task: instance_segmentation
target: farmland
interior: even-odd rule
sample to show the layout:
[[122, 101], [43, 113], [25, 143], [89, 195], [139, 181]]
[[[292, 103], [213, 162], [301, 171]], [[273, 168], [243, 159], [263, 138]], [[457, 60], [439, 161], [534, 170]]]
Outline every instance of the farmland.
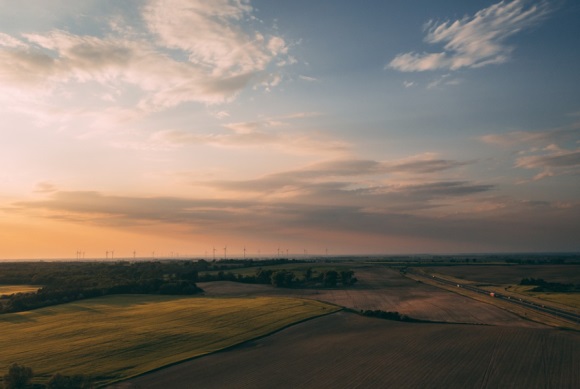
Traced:
[[26, 285], [0, 285], [0, 296], [3, 295], [8, 295], [16, 293], [20, 293], [33, 292], [39, 289], [42, 286]]
[[131, 380], [124, 388], [140, 388], [157, 387], [176, 388], [193, 386], [207, 388], [250, 388], [385, 387], [424, 388], [492, 388], [502, 387], [525, 388], [577, 388], [580, 384], [580, 337], [578, 333], [542, 329], [444, 324], [402, 323], [364, 317], [344, 312], [340, 312], [291, 327], [269, 337], [247, 343], [233, 349], [181, 364]]
[[531, 322], [491, 305], [480, 303], [471, 299], [443, 291], [435, 287], [413, 281], [401, 275], [397, 270], [381, 267], [362, 267], [356, 268], [356, 275], [359, 281], [355, 286], [347, 289], [275, 289], [270, 286], [260, 285], [250, 285], [227, 282], [203, 283], [198, 284], [206, 291], [207, 296], [236, 296], [281, 295], [315, 299], [358, 310], [374, 310], [397, 311], [417, 319], [446, 322], [520, 326], [540, 326]]
[[[491, 298], [488, 293], [473, 296], [455, 283], [530, 296], [530, 286], [516, 285], [524, 277], [543, 277], [551, 281], [570, 282], [578, 268], [575, 264], [535, 265], [485, 264], [479, 263], [442, 266], [425, 261], [409, 266], [385, 262], [347, 261], [306, 263], [294, 262], [236, 267], [237, 263], [171, 261], [158, 263], [66, 264], [88, 286], [92, 280], [89, 269], [95, 274], [124, 272], [117, 282], [131, 286], [155, 275], [168, 285], [188, 280], [203, 289], [203, 297], [154, 293], [145, 295], [126, 294], [87, 298], [33, 310], [0, 314], [0, 346], [4, 352], [0, 360], [0, 370], [15, 362], [32, 367], [36, 374], [35, 382], [44, 383], [53, 373], [91, 375], [100, 386], [112, 384], [119, 388], [172, 387], [357, 387], [515, 387], [579, 387], [580, 331], [556, 329], [561, 324], [547, 313], [545, 321], [506, 301]], [[309, 283], [301, 281], [309, 268], [314, 275], [336, 270], [354, 273], [358, 282], [329, 285], [312, 276]], [[401, 314], [424, 322], [420, 323], [390, 321], [357, 315], [362, 310]], [[20, 279], [23, 288], [29, 286], [32, 272], [11, 263], [12, 279]], [[293, 272], [299, 281], [280, 286], [274, 283], [274, 274]], [[212, 275], [225, 274], [224, 278], [214, 277], [211, 282], [198, 282], [197, 269], [210, 269]], [[551, 296], [562, 304], [575, 298], [574, 292]], [[264, 269], [271, 270], [272, 282], [256, 278]], [[50, 263], [41, 269], [56, 275], [60, 265]], [[431, 273], [452, 281], [450, 285], [438, 283]], [[107, 277], [99, 276], [99, 282], [109, 282]]]
[[562, 265], [557, 264], [553, 265], [509, 265], [495, 266], [491, 265], [483, 266], [465, 265], [459, 266], [429, 267], [429, 271], [450, 275], [461, 279], [470, 280], [481, 283], [510, 284], [518, 284], [522, 278], [541, 278], [556, 282], [573, 283], [577, 283], [580, 278], [580, 265]]
[[42, 381], [54, 373], [90, 375], [97, 378], [97, 382], [104, 383], [126, 378], [177, 362], [225, 348], [275, 331], [292, 323], [337, 310], [338, 308], [314, 301], [283, 298], [218, 299], [143, 295], [103, 297], [25, 312], [0, 315], [0, 348], [2, 352], [0, 359], [0, 370], [5, 371], [10, 363], [16, 362], [33, 368]]
[[522, 266], [471, 266], [433, 267], [428, 269], [428, 273], [437, 274], [460, 283], [475, 285], [493, 292], [501, 293], [512, 298], [523, 298], [539, 305], [548, 304], [556, 308], [580, 314], [580, 295], [577, 291], [569, 293], [546, 291], [535, 291], [533, 286], [519, 285], [523, 278], [539, 279], [571, 285], [578, 284], [580, 279], [580, 265], [524, 265]]

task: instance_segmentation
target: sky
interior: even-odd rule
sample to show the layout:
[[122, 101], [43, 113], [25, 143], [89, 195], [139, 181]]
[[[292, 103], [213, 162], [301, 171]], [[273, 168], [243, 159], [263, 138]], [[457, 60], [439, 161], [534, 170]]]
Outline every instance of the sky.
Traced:
[[439, 1], [253, 0], [83, 0], [0, 0], [0, 259], [175, 257], [233, 257], [318, 255], [580, 251], [580, 3], [574, 0]]

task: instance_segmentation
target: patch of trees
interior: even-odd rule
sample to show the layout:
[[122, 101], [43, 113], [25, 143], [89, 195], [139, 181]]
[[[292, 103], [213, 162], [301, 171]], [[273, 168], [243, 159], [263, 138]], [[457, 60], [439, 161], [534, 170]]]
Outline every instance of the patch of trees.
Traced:
[[263, 259], [258, 260], [254, 259], [228, 259], [214, 260], [210, 262], [203, 260], [198, 261], [197, 263], [203, 263], [207, 264], [206, 268], [198, 270], [202, 271], [203, 270], [210, 271], [229, 270], [237, 268], [259, 267], [291, 264], [310, 263], [314, 261], [310, 260], [302, 260], [294, 259], [280, 258], [278, 259]]
[[6, 389], [39, 389], [43, 388], [50, 389], [91, 389], [94, 387], [89, 377], [82, 375], [65, 376], [59, 373], [54, 374], [48, 381], [46, 385], [30, 383], [34, 376], [33, 370], [29, 367], [28, 367], [14, 363], [9, 366], [7, 374], [3, 375], [4, 387]]
[[374, 317], [389, 320], [407, 322], [420, 322], [420, 320], [412, 318], [408, 316], [395, 311], [395, 312], [390, 311], [374, 310], [361, 310], [360, 312], [363, 316]]
[[538, 279], [532, 278], [524, 278], [520, 281], [520, 285], [537, 286], [530, 291], [537, 292], [550, 292], [561, 293], [580, 292], [580, 284], [575, 285], [573, 284], [567, 284], [555, 282], [548, 282], [543, 279], [539, 278]]
[[207, 273], [199, 276], [197, 280], [201, 282], [222, 281], [229, 281], [256, 284], [270, 284], [276, 287], [289, 288], [322, 287], [334, 288], [339, 286], [343, 287], [352, 286], [358, 281], [353, 270], [345, 270], [337, 271], [333, 270], [321, 271], [313, 271], [311, 267], [305, 270], [269, 269], [258, 268], [254, 275], [245, 275], [222, 271], [213, 274]]
[[110, 263], [22, 263], [0, 264], [0, 283], [19, 284], [39, 284], [43, 285], [37, 292], [19, 293], [0, 296], [0, 313], [24, 311], [89, 298], [114, 294], [151, 294], [190, 295], [203, 292], [196, 284], [198, 273], [194, 263], [190, 262], [169, 263], [151, 262], [128, 263], [124, 262]]

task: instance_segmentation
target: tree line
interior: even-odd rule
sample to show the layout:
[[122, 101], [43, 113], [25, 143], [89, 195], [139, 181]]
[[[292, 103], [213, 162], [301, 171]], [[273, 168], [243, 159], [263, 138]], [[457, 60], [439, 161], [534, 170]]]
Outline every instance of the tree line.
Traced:
[[83, 375], [76, 375], [68, 376], [57, 373], [51, 376], [45, 385], [31, 382], [34, 377], [34, 373], [32, 368], [14, 363], [9, 366], [8, 371], [3, 377], [4, 389], [92, 389], [94, 386], [90, 377]]
[[360, 310], [360, 314], [364, 316], [373, 317], [389, 320], [407, 322], [422, 322], [421, 320], [412, 318], [406, 315], [400, 313], [395, 311], [371, 310]]
[[520, 281], [520, 285], [537, 286], [530, 291], [537, 292], [548, 292], [565, 293], [569, 293], [580, 292], [580, 284], [576, 284], [576, 285], [569, 283], [568, 284], [555, 282], [548, 282], [541, 278], [536, 279], [534, 278], [524, 278]]
[[238, 273], [220, 271], [216, 273], [206, 273], [198, 276], [198, 282], [224, 281], [228, 281], [255, 284], [270, 284], [276, 287], [289, 288], [320, 287], [326, 287], [333, 288], [339, 286], [345, 287], [354, 285], [358, 281], [353, 270], [344, 270], [338, 271], [334, 270], [320, 271], [313, 271], [311, 267], [303, 271], [297, 270], [278, 269], [278, 270], [258, 268], [254, 275], [246, 275]]
[[240, 274], [234, 270], [250, 267], [256, 267], [258, 263], [264, 266], [301, 263], [305, 261], [282, 259], [261, 261], [249, 260], [198, 261], [176, 260], [169, 261], [109, 262], [14, 262], [0, 263], [0, 284], [13, 285], [39, 285], [39, 289], [35, 292], [9, 294], [0, 296], [0, 313], [18, 312], [90, 298], [114, 294], [151, 294], [190, 295], [204, 292], [196, 283], [223, 280], [246, 283], [265, 284], [286, 288], [299, 287], [344, 287], [354, 285], [357, 281], [352, 270], [324, 270], [316, 271], [309, 267], [303, 270], [269, 269], [258, 267], [253, 275]]
[[146, 262], [136, 263], [119, 262], [115, 263], [44, 263], [18, 263], [0, 264], [0, 283], [15, 285], [42, 285], [36, 292], [18, 293], [0, 296], [0, 313], [18, 312], [90, 298], [113, 294], [151, 294], [190, 295], [204, 292], [196, 285], [197, 273], [196, 266], [189, 262], [177, 263]]

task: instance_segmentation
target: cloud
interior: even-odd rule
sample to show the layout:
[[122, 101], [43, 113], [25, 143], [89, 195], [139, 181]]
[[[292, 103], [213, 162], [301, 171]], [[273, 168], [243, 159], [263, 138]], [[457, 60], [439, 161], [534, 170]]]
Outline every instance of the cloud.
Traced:
[[[275, 198], [282, 197], [307, 198], [312, 201], [329, 204], [335, 201], [345, 204], [352, 202], [375, 206], [397, 207], [401, 204], [414, 204], [411, 208], [421, 208], [429, 205], [424, 202], [437, 198], [474, 194], [494, 189], [493, 185], [481, 185], [464, 182], [435, 181], [437, 173], [463, 166], [469, 163], [434, 158], [429, 155], [408, 158], [396, 161], [380, 161], [357, 159], [341, 159], [317, 163], [298, 169], [280, 172], [249, 180], [212, 181], [198, 184], [232, 192], [238, 195], [250, 194], [266, 198], [271, 197]], [[430, 183], [417, 185], [409, 182], [415, 181], [431, 181]], [[392, 180], [384, 180], [394, 176]]]
[[319, 79], [312, 77], [303, 75], [299, 75], [299, 78], [302, 80], [309, 82], [318, 82], [319, 80]]
[[6, 47], [9, 48], [19, 48], [26, 47], [26, 45], [21, 41], [20, 40], [9, 35], [4, 33], [0, 33], [0, 46]]
[[525, 144], [539, 146], [543, 146], [550, 143], [567, 141], [575, 139], [580, 139], [580, 122], [569, 126], [552, 130], [531, 132], [532, 131], [515, 131], [502, 134], [490, 134], [480, 137], [480, 140], [486, 143], [506, 147], [510, 147]]
[[57, 191], [58, 189], [55, 185], [49, 182], [45, 181], [37, 183], [37, 184], [34, 191], [36, 193], [52, 193]]
[[538, 169], [542, 171], [535, 176], [534, 175], [534, 180], [538, 180], [549, 177], [566, 174], [576, 175], [580, 175], [580, 149], [568, 151], [568, 150], [549, 150], [548, 154], [519, 157], [516, 161], [516, 167], [528, 169]]
[[[139, 197], [106, 195], [98, 192], [52, 192], [45, 200], [22, 201], [13, 205], [12, 212], [39, 214], [52, 219], [76, 223], [123, 229], [131, 227], [135, 231], [141, 227], [155, 230], [159, 234], [175, 234], [176, 228], [218, 236], [227, 233], [232, 237], [259, 237], [281, 241], [296, 238], [309, 244], [321, 240], [322, 231], [339, 236], [351, 247], [360, 247], [360, 235], [379, 241], [399, 237], [412, 238], [415, 243], [423, 241], [445, 243], [456, 249], [467, 243], [469, 248], [493, 246], [497, 249], [526, 250], [551, 248], [561, 250], [577, 248], [577, 216], [580, 209], [578, 204], [569, 204], [565, 207], [547, 202], [512, 202], [509, 207], [489, 211], [487, 216], [468, 214], [451, 215], [434, 217], [423, 213], [413, 213], [390, 210], [384, 207], [371, 207], [361, 203], [339, 204], [321, 202], [314, 204], [284, 201], [266, 202], [255, 199], [249, 201], [181, 198], [175, 197]], [[422, 193], [431, 190], [447, 192], [446, 185], [452, 192], [462, 187], [470, 187], [465, 182], [414, 188]], [[559, 232], [556, 236], [545, 233], [550, 230]]]
[[319, 115], [318, 113], [310, 112], [299, 112], [294, 114], [245, 122], [235, 122], [227, 123], [222, 126], [226, 131], [214, 133], [205, 133], [174, 129], [158, 131], [152, 134], [148, 140], [141, 144], [117, 144], [118, 147], [140, 148], [147, 149], [164, 149], [194, 145], [210, 145], [218, 147], [270, 147], [282, 152], [294, 154], [342, 155], [348, 153], [350, 149], [349, 144], [324, 133], [314, 131], [306, 132], [294, 131], [292, 121]]
[[[134, 99], [135, 87], [138, 92], [137, 106], [144, 111], [156, 111], [188, 102], [218, 104], [231, 101], [245, 88], [267, 82], [266, 88], [272, 88], [283, 80], [268, 68], [279, 68], [278, 62], [288, 56], [288, 46], [282, 37], [261, 32], [251, 24], [253, 9], [246, 0], [222, 0], [209, 2], [198, 0], [152, 0], [140, 9], [143, 24], [120, 28], [114, 23], [100, 35], [77, 35], [70, 32], [56, 29], [41, 33], [22, 32], [18, 37], [0, 33], [0, 88], [8, 92], [16, 91], [33, 95], [41, 88], [62, 97], [62, 87], [66, 86], [67, 93], [75, 93], [73, 86], [81, 87], [92, 83], [122, 91], [114, 98], [109, 97], [101, 101], [117, 105], [121, 99], [126, 103]], [[80, 99], [68, 98], [68, 104], [73, 105]], [[75, 90], [83, 97], [83, 90]]]
[[[524, 131], [516, 131], [503, 134], [489, 134], [481, 137], [480, 140], [486, 143], [516, 150], [518, 156], [515, 162], [515, 167], [531, 170], [540, 170], [533, 178], [534, 181], [550, 177], [564, 175], [580, 175], [580, 151], [577, 147], [580, 137], [580, 123], [574, 123], [557, 129], [545, 131], [528, 132]], [[525, 183], [525, 179], [519, 183]]]
[[427, 33], [425, 41], [430, 44], [443, 44], [443, 51], [434, 53], [421, 53], [411, 52], [399, 54], [385, 67], [405, 72], [412, 72], [438, 70], [455, 70], [463, 68], [477, 68], [492, 64], [499, 64], [509, 60], [513, 48], [504, 42], [513, 35], [538, 24], [550, 11], [548, 3], [543, 1], [532, 3], [526, 0], [515, 0], [510, 2], [502, 1], [479, 11], [472, 16], [466, 16], [461, 19], [453, 21], [438, 22], [431, 20], [425, 26]]
[[462, 82], [460, 79], [456, 78], [450, 78], [451, 74], [445, 74], [432, 81], [427, 85], [427, 89], [432, 89], [442, 85], [458, 85]]
[[252, 9], [248, 1], [240, 0], [193, 1], [189, 0], [156, 0], [150, 2], [144, 9], [143, 16], [149, 29], [157, 36], [160, 43], [164, 46], [182, 50], [188, 54], [190, 62], [207, 69], [213, 76], [244, 74], [263, 70], [276, 56], [287, 53], [288, 47], [284, 39], [278, 36], [266, 37], [258, 32], [245, 32], [240, 22], [251, 17]]

